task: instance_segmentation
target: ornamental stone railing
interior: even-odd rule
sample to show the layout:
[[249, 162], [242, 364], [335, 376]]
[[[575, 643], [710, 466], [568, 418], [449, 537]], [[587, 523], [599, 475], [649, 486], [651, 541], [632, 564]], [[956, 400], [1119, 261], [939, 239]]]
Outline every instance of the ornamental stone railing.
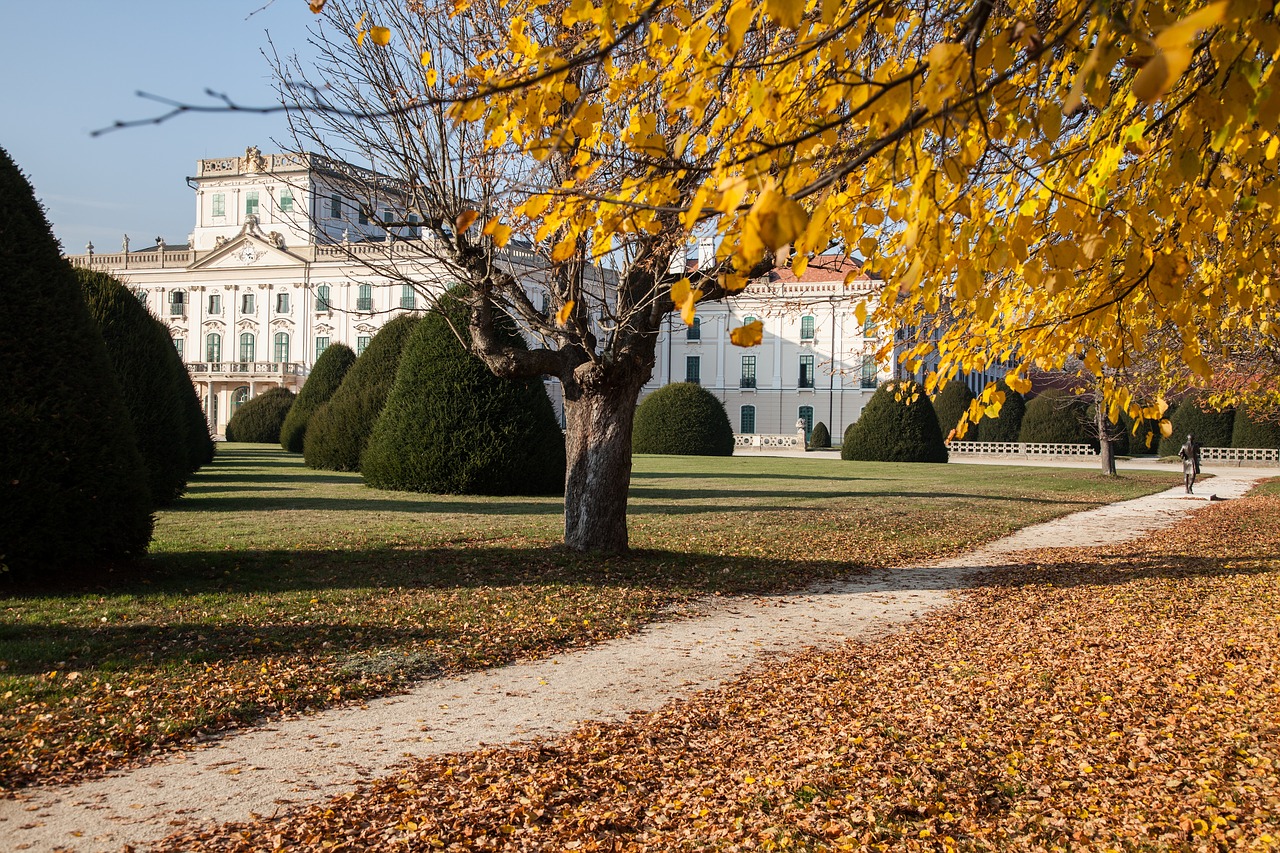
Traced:
[[1280, 462], [1280, 450], [1272, 448], [1243, 448], [1201, 447], [1201, 462], [1264, 462], [1275, 463]]
[[793, 434], [734, 434], [734, 444], [735, 450], [795, 449], [800, 450], [805, 450], [805, 440], [802, 432]]
[[1029, 457], [1066, 457], [1097, 456], [1096, 452], [1089, 444], [1011, 442], [953, 441], [947, 445], [950, 452], [954, 454], [979, 454]]
[[263, 362], [259, 361], [247, 362], [225, 361], [221, 362], [189, 362], [186, 366], [190, 375], [207, 377], [212, 375], [233, 376], [243, 376], [247, 378], [270, 378], [292, 376], [301, 376], [305, 374], [304, 364], [296, 362]]

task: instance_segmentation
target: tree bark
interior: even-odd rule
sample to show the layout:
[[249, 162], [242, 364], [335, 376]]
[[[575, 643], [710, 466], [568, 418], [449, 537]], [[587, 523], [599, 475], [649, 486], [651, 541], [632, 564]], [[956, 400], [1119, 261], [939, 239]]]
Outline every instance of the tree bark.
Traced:
[[566, 475], [564, 540], [567, 547], [579, 551], [624, 552], [628, 549], [627, 505], [632, 459], [632, 435], [634, 414], [640, 389], [648, 377], [648, 371], [637, 370], [622, 376], [611, 376], [612, 382], [594, 382], [585, 386], [573, 381], [564, 383], [565, 397], [567, 470]]
[[1096, 425], [1099, 443], [1100, 466], [1103, 473], [1112, 476], [1116, 476], [1115, 450], [1103, 401], [1100, 397], [1095, 407]]

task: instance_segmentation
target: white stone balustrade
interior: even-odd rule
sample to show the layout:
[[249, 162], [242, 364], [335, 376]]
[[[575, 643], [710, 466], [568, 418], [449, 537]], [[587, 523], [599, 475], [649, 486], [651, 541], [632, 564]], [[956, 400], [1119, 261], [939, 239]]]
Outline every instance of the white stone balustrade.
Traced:
[[1097, 455], [1091, 446], [1087, 444], [1011, 442], [953, 441], [947, 445], [952, 454], [980, 454], [1014, 456], [1027, 458], [1064, 456], [1073, 457]]

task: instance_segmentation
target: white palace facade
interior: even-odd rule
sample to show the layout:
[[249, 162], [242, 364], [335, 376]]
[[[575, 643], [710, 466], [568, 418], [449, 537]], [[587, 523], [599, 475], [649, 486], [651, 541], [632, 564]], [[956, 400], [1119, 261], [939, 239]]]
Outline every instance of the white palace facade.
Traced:
[[[426, 309], [427, 298], [450, 284], [423, 247], [417, 228], [383, 223], [414, 221], [397, 211], [359, 209], [341, 190], [352, 180], [379, 179], [359, 168], [312, 154], [262, 154], [250, 147], [244, 156], [199, 160], [195, 177], [196, 224], [185, 245], [169, 245], [163, 240], [132, 251], [126, 236], [120, 253], [99, 253], [92, 247], [68, 259], [75, 265], [106, 271], [123, 280], [167, 327], [202, 399], [212, 431], [220, 437], [236, 406], [274, 386], [298, 391], [324, 347], [343, 342], [359, 354], [382, 325], [399, 314]], [[852, 262], [827, 255], [814, 260], [800, 279], [781, 269], [754, 282], [729, 301], [701, 306], [693, 328], [670, 316], [657, 346], [657, 366], [644, 394], [671, 382], [697, 381], [721, 399], [738, 434], [795, 434], [799, 420], [809, 428], [821, 420], [837, 439], [893, 369], [877, 367], [873, 354], [885, 340], [874, 326], [858, 322], [853, 311], [860, 300], [873, 307], [882, 281], [860, 273]], [[535, 292], [541, 263], [531, 250], [512, 244], [502, 250], [502, 261]], [[729, 330], [755, 318], [764, 322], [763, 345], [746, 349], [730, 344]], [[421, 284], [416, 288], [376, 272], [392, 266]], [[559, 410], [558, 387], [552, 381], [547, 388]], [[858, 273], [847, 287], [844, 282], [851, 269]], [[977, 387], [989, 377], [969, 377]]]

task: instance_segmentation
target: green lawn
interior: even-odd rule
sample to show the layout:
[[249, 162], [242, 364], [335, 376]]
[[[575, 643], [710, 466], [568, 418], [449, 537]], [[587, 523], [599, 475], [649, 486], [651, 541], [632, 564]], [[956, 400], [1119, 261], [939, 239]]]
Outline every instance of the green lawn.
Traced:
[[38, 589], [7, 589], [0, 602], [0, 788], [93, 774], [146, 752], [257, 718], [386, 693], [420, 677], [539, 655], [628, 633], [647, 620], [665, 617], [699, 594], [776, 591], [829, 577], [951, 553], [1033, 522], [1171, 486], [1175, 478], [1165, 473], [1134, 473], [1112, 480], [1081, 470], [983, 466], [850, 463], [829, 459], [639, 457], [633, 474], [630, 525], [634, 552], [626, 557], [582, 556], [558, 548], [561, 508], [559, 499], [450, 497], [373, 491], [355, 475], [310, 471], [298, 458], [266, 446], [221, 444], [217, 461], [194, 479], [186, 497], [159, 517], [151, 556], [140, 565], [98, 570], [90, 581]]

